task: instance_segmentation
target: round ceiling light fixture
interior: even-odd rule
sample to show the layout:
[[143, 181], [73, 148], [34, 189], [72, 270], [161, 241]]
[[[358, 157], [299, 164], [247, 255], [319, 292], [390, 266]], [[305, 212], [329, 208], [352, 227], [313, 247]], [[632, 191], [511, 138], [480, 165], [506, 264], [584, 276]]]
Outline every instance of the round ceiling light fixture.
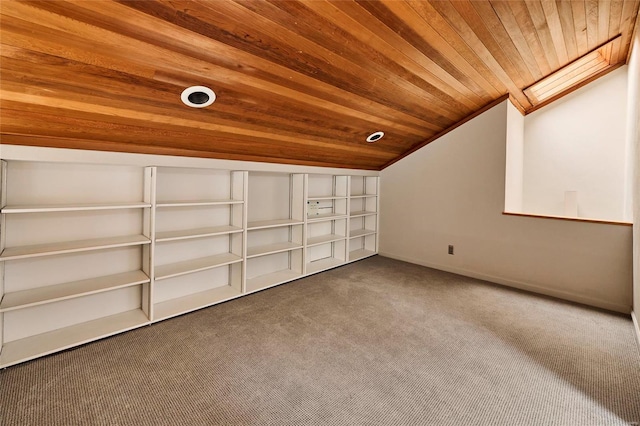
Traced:
[[197, 108], [202, 108], [210, 105], [216, 100], [216, 96], [214, 92], [210, 88], [203, 86], [191, 86], [184, 90], [181, 95], [181, 99], [184, 104], [190, 107]]
[[373, 143], [371, 142], [375, 142], [379, 140], [384, 136], [384, 132], [380, 131], [370, 134], [366, 139], [366, 142]]

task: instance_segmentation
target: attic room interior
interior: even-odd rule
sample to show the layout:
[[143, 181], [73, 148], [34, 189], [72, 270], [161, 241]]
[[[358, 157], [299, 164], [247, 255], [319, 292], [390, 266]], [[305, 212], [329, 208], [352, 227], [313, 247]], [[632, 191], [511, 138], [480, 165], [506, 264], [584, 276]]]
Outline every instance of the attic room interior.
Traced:
[[0, 14], [0, 424], [171, 425], [397, 424], [402, 425], [640, 425], [640, 0], [379, 0], [143, 0], [1, 1]]

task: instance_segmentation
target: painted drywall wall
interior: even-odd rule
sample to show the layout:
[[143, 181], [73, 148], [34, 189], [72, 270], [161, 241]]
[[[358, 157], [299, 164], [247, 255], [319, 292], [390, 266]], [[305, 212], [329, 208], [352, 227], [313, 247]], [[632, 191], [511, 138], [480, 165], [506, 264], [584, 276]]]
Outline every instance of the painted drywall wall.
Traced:
[[[632, 162], [628, 163], [628, 172], [634, 176], [631, 195], [633, 198], [632, 202], [633, 216], [633, 267], [634, 271], [633, 288], [634, 300], [633, 304], [636, 319], [640, 319], [640, 31], [636, 31], [634, 40], [632, 41], [631, 54], [628, 64], [629, 71], [628, 90], [628, 104], [627, 109], [628, 115], [627, 140], [630, 151]], [[640, 329], [637, 329], [638, 336], [640, 344]]]
[[524, 122], [525, 118], [509, 101], [507, 104], [506, 162], [505, 173], [505, 211], [519, 213], [523, 212], [524, 145]]
[[624, 66], [550, 105], [526, 116], [524, 120], [524, 159], [523, 208], [526, 213], [554, 215], [563, 215], [565, 191], [578, 191], [578, 217], [609, 220], [631, 220], [630, 215], [624, 216], [625, 185], [630, 185], [630, 180], [625, 180], [626, 149], [627, 67]]
[[[414, 263], [617, 311], [629, 313], [632, 301], [632, 228], [628, 226], [504, 215], [507, 106], [506, 101], [389, 167], [381, 171], [380, 228], [380, 254]], [[447, 255], [448, 244], [454, 245], [454, 255]]]

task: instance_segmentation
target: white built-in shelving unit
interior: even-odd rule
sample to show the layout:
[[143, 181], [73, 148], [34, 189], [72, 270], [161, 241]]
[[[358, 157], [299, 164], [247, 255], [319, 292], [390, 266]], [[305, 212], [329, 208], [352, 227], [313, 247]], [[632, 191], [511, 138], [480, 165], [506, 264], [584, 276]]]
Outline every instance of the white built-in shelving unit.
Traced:
[[1, 292], [0, 315], [2, 347], [0, 365], [10, 365], [143, 325], [149, 322], [151, 279], [151, 193], [148, 189], [151, 178], [151, 168], [90, 166], [56, 163], [2, 162], [2, 181], [0, 243]]
[[4, 367], [208, 306], [377, 254], [378, 204], [378, 177], [362, 176], [226, 170], [184, 167], [124, 166], [10, 160], [1, 162], [0, 269], [0, 367]]
[[246, 292], [253, 292], [299, 278], [303, 275], [303, 230], [304, 222], [302, 201], [304, 178], [304, 174], [294, 174], [249, 172], [248, 195], [249, 199], [246, 246]]
[[348, 217], [348, 176], [323, 175], [311, 174], [306, 176], [306, 216], [305, 273], [309, 274], [318, 272], [346, 263], [346, 241]]
[[349, 250], [348, 261], [354, 261], [376, 254], [378, 250], [378, 212], [379, 208], [378, 185], [378, 178], [367, 176], [354, 176], [350, 178], [349, 217]]
[[153, 200], [153, 215], [155, 222], [152, 246], [154, 255], [152, 321], [161, 320], [224, 301], [242, 294], [243, 246], [246, 211], [245, 201], [247, 173], [240, 171], [229, 171], [159, 167], [153, 169], [155, 180], [155, 196]]

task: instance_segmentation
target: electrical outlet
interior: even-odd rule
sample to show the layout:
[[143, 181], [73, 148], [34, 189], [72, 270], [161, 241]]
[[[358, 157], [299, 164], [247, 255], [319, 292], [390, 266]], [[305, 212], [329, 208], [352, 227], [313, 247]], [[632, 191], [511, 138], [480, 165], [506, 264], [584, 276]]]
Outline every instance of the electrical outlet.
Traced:
[[308, 201], [308, 213], [307, 211], [308, 216], [315, 216], [319, 215], [319, 201]]
[[448, 248], [448, 254], [450, 255], [454, 255], [454, 247], [453, 245], [449, 245]]

